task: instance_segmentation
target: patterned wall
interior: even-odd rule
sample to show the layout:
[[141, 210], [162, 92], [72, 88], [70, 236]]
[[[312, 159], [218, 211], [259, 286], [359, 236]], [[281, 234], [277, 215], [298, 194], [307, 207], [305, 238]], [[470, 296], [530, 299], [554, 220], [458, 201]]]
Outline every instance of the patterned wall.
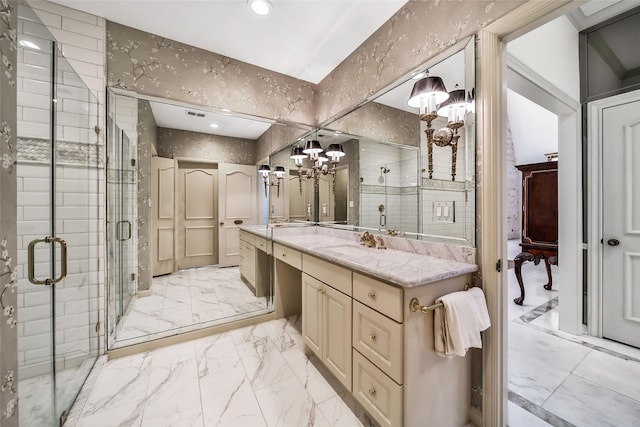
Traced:
[[422, 64], [461, 40], [476, 33], [478, 29], [483, 27], [524, 3], [524, 0], [433, 0], [417, 1], [410, 1], [326, 77], [318, 86], [317, 97], [316, 118], [319, 123], [324, 123], [349, 111], [358, 103], [393, 83]]
[[254, 165], [256, 161], [256, 141], [252, 140], [173, 129], [163, 128], [158, 128], [158, 143], [157, 148], [159, 157], [171, 158], [180, 157], [194, 159], [210, 160], [227, 163]]
[[16, 177], [15, 173], [16, 153], [16, 135], [17, 115], [16, 102], [17, 28], [17, 3], [0, 0], [0, 10], [6, 10], [10, 3], [14, 10], [0, 12], [0, 145], [0, 191], [2, 198], [0, 210], [0, 300], [2, 311], [0, 317], [0, 346], [2, 350], [0, 361], [0, 425], [8, 427], [18, 426], [17, 408], [17, 308], [17, 269], [16, 265], [17, 255], [16, 210]]
[[138, 230], [138, 291], [150, 290], [152, 276], [150, 268], [151, 259], [150, 232], [150, 216], [149, 201], [151, 193], [151, 158], [157, 147], [157, 126], [149, 102], [145, 100], [138, 100], [138, 195], [137, 199], [138, 207], [138, 216], [137, 220]]
[[150, 95], [218, 108], [226, 108], [233, 111], [258, 116], [313, 125], [314, 111], [315, 85], [269, 70], [115, 23], [107, 22], [107, 48], [108, 86], [119, 87]]
[[339, 119], [326, 126], [333, 130], [339, 130], [348, 134], [371, 138], [377, 141], [408, 145], [418, 146], [420, 139], [420, 124], [419, 115], [411, 113], [374, 102], [370, 102], [362, 107]]

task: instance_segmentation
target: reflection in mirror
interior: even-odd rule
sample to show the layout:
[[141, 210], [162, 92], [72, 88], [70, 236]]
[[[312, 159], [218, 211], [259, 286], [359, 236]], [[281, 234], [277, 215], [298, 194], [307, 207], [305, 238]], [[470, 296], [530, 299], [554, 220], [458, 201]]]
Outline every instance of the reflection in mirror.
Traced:
[[108, 216], [109, 348], [115, 348], [270, 312], [273, 308], [270, 263], [270, 237], [262, 219], [266, 210], [264, 183], [256, 167], [260, 156], [285, 142], [278, 139], [297, 135], [307, 130], [267, 120], [252, 118], [119, 90], [109, 90], [109, 133], [108, 137], [109, 171], [107, 186]]
[[[474, 41], [470, 39], [455, 46], [414, 73], [413, 77], [399, 83], [392, 89], [321, 129], [320, 133], [331, 135], [341, 131], [341, 135], [359, 141], [359, 159], [356, 164], [359, 183], [350, 178], [349, 187], [359, 198], [350, 196], [349, 203], [357, 207], [347, 223], [391, 233], [399, 232], [408, 236], [417, 232], [419, 238], [469, 246], [475, 246], [475, 127], [473, 99], [475, 82]], [[423, 95], [434, 87], [435, 80], [445, 87], [450, 100], [430, 100], [426, 95], [421, 102], [419, 95], [410, 105], [409, 100], [417, 93]], [[422, 171], [419, 177], [409, 171]]]

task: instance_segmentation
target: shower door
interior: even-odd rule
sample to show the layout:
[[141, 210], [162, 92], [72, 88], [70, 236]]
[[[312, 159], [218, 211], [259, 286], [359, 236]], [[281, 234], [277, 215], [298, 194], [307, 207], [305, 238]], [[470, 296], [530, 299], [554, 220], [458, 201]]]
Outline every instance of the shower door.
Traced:
[[107, 275], [109, 302], [109, 346], [113, 345], [118, 329], [122, 328], [121, 320], [136, 292], [137, 250], [136, 244], [137, 190], [136, 144], [132, 140], [138, 131], [134, 123], [127, 132], [116, 125], [114, 121], [109, 119], [108, 130], [111, 134], [110, 139], [114, 143], [109, 145], [107, 156], [108, 160], [107, 169], [107, 229], [108, 271]]
[[97, 124], [97, 102], [59, 50], [55, 41], [30, 8], [19, 5], [18, 59], [18, 113], [16, 174], [18, 186], [17, 209], [18, 255], [19, 404], [20, 426], [61, 425], [96, 360], [99, 351], [98, 312], [99, 285], [100, 225], [98, 212], [100, 177], [98, 136], [95, 131]]

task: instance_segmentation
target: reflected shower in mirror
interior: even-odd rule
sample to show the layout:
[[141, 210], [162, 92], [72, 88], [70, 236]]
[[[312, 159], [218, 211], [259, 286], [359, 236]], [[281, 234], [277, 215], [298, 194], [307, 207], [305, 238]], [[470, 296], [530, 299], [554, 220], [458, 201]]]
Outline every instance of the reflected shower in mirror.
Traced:
[[284, 144], [279, 139], [301, 134], [306, 129], [272, 121], [241, 116], [119, 90], [109, 90], [109, 178], [107, 183], [109, 236], [109, 347], [119, 347], [270, 312], [273, 308], [268, 230], [263, 221], [266, 205], [262, 180], [257, 171], [258, 156], [269, 152], [273, 144]]
[[[413, 75], [349, 113], [320, 129], [319, 134], [335, 135], [358, 142], [358, 159], [354, 166], [358, 174], [349, 179], [349, 206], [353, 206], [347, 223], [394, 234], [398, 233], [423, 239], [469, 246], [475, 246], [475, 124], [473, 98], [475, 82], [474, 66], [474, 40], [470, 39], [460, 43], [415, 71]], [[438, 87], [445, 92], [443, 99], [429, 98], [426, 93]]]

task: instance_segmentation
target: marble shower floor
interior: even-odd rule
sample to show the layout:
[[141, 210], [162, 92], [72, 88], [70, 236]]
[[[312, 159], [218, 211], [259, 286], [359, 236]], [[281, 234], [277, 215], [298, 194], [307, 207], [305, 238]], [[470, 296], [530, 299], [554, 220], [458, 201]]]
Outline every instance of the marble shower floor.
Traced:
[[[88, 396], [82, 404], [79, 399], [73, 409], [70, 426], [82, 427], [119, 426], [225, 427], [324, 426], [351, 427], [371, 425], [362, 412], [353, 408], [357, 406], [340, 392], [341, 388], [327, 381], [329, 374], [323, 376], [316, 365], [303, 352], [300, 317], [296, 316], [288, 319], [280, 319], [180, 344], [106, 362], [96, 375], [95, 382], [82, 392]], [[362, 417], [364, 424], [354, 415], [354, 411]]]
[[[524, 306], [517, 306], [511, 301], [520, 294], [513, 269], [509, 269], [508, 328], [508, 386], [509, 390], [508, 421], [511, 427], [561, 426], [592, 427], [613, 426], [617, 427], [640, 426], [640, 350], [611, 341], [584, 336], [575, 336], [558, 331], [558, 294], [557, 267], [552, 267], [554, 290], [545, 291], [542, 286], [546, 281], [546, 272], [543, 265], [535, 266], [531, 263], [525, 263], [522, 268], [526, 294]], [[509, 259], [516, 249], [511, 248]]]
[[207, 266], [198, 268], [186, 269], [167, 275], [154, 277], [151, 288], [151, 295], [133, 298], [122, 320], [122, 325], [117, 335], [116, 346], [128, 345], [144, 340], [151, 336], [155, 338], [189, 330], [188, 328], [201, 327], [203, 323], [214, 323], [221, 320], [267, 309], [267, 297], [256, 297], [241, 279], [238, 267], [227, 267]]

